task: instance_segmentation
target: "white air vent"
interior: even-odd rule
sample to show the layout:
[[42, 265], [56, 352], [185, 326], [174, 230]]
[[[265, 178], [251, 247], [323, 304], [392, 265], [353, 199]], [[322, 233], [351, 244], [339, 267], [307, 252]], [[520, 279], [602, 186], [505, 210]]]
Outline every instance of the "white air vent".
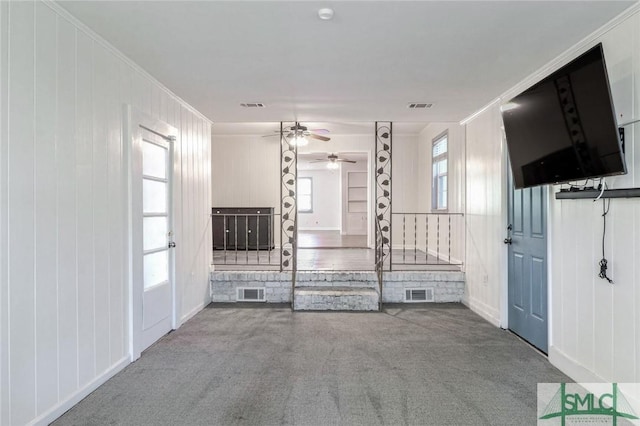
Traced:
[[264, 108], [267, 106], [263, 103], [241, 103], [241, 106], [245, 108]]
[[432, 107], [433, 105], [433, 103], [409, 103], [408, 106], [409, 109], [427, 109]]
[[433, 288], [423, 288], [421, 289], [405, 289], [405, 302], [434, 302], [434, 293]]
[[265, 301], [265, 287], [258, 288], [257, 286], [253, 288], [237, 288], [237, 301], [254, 302], [261, 302]]

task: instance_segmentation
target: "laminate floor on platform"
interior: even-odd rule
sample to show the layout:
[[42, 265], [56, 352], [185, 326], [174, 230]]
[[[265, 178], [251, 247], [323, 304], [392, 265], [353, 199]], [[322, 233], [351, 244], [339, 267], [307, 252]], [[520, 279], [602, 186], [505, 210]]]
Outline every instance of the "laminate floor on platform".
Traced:
[[298, 230], [298, 248], [367, 248], [367, 235], [344, 235], [335, 230]]

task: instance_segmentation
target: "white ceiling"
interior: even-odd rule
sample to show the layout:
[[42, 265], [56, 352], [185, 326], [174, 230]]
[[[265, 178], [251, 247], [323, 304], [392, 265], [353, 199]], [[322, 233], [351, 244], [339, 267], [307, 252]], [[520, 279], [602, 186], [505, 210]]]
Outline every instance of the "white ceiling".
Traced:
[[[487, 103], [634, 3], [630, 1], [258, 1], [61, 1], [60, 4], [214, 122], [271, 122], [292, 120], [339, 123], [372, 122], [378, 120], [417, 123], [460, 120]], [[332, 21], [318, 20], [317, 9], [328, 6], [336, 11]], [[424, 101], [436, 104], [431, 110], [409, 110], [406, 103]], [[240, 102], [265, 102], [266, 109], [240, 108]], [[232, 132], [221, 127], [216, 133]]]

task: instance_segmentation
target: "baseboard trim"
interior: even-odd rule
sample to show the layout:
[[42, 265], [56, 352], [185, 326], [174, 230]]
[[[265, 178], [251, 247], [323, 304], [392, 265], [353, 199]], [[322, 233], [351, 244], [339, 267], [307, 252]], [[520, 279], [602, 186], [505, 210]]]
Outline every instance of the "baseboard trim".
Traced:
[[550, 363], [567, 375], [576, 382], [585, 383], [598, 383], [607, 382], [609, 381], [593, 372], [554, 346], [550, 346], [548, 352], [548, 358]]
[[340, 231], [340, 227], [299, 227], [298, 230], [301, 231]]
[[[482, 317], [494, 326], [499, 327], [501, 326], [499, 311], [489, 306], [484, 303], [472, 298], [467, 298], [465, 304], [473, 311]], [[463, 302], [465, 301], [463, 298]]]
[[31, 425], [47, 425], [51, 423], [62, 415], [100, 386], [126, 367], [131, 362], [128, 354], [110, 368], [83, 387], [75, 392], [65, 400], [50, 409], [29, 423]]
[[186, 314], [185, 315], [181, 317], [181, 325], [188, 321], [189, 320], [202, 310], [204, 309], [204, 308], [207, 304], [207, 302], [204, 302], [198, 305]]

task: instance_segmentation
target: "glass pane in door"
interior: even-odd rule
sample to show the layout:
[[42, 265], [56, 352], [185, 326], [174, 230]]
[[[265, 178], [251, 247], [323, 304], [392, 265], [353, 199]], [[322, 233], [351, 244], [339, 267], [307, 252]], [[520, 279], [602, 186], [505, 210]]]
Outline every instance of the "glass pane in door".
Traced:
[[143, 155], [143, 175], [158, 178], [167, 178], [167, 150], [164, 148], [153, 143], [143, 141], [142, 145]]
[[167, 247], [167, 235], [168, 231], [167, 226], [167, 216], [162, 216], [160, 217], [145, 217], [143, 220], [143, 250], [147, 251]]
[[143, 213], [167, 213], [167, 204], [168, 192], [167, 183], [148, 179], [143, 179]]

